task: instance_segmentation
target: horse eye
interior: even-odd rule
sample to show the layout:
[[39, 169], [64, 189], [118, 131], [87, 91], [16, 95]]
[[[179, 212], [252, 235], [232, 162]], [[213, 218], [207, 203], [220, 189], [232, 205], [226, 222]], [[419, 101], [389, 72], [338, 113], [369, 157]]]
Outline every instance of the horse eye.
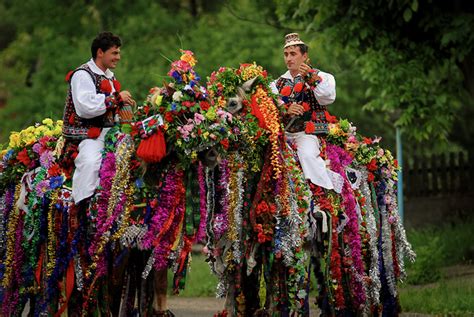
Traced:
[[232, 107], [233, 107], [237, 106], [237, 102], [234, 100], [233, 100], [229, 102], [229, 106]]

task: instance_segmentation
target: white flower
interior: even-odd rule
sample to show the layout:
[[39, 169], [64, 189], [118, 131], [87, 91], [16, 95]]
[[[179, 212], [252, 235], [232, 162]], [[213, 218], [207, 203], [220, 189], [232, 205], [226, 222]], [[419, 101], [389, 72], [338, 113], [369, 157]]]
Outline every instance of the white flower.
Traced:
[[173, 93], [172, 98], [175, 101], [180, 101], [183, 95], [181, 91], [177, 91]]

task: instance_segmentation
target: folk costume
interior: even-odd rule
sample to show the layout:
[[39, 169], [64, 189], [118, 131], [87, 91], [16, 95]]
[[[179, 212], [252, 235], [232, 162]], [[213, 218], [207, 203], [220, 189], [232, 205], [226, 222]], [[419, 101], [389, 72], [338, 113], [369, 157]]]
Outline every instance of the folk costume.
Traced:
[[75, 160], [75, 169], [72, 181], [72, 196], [76, 204], [93, 195], [95, 190], [99, 184], [99, 171], [102, 159], [102, 151], [104, 147], [104, 137], [116, 121], [115, 110], [122, 102], [119, 95], [120, 87], [119, 82], [115, 80], [113, 72], [107, 69], [104, 73], [92, 59], [67, 75], [66, 79], [69, 83], [69, 88], [66, 100], [63, 121], [63, 134], [66, 139], [73, 142], [79, 142], [78, 147], [79, 152]]
[[[287, 108], [291, 103], [295, 102], [304, 106], [304, 113], [299, 116], [291, 116], [284, 114], [283, 117], [287, 139], [291, 142], [295, 142], [297, 146], [297, 153], [304, 175], [308, 179], [314, 184], [327, 189], [333, 189], [337, 192], [341, 192], [343, 180], [341, 176], [328, 169], [325, 162], [320, 155], [320, 150], [321, 146], [319, 141], [318, 136], [324, 136], [328, 131], [328, 118], [327, 105], [331, 104], [335, 101], [336, 95], [336, 86], [334, 76], [316, 69], [312, 69], [304, 79], [299, 73], [294, 78], [288, 70], [270, 85], [273, 92], [280, 95], [283, 105]], [[295, 45], [304, 44], [299, 38], [298, 33], [286, 34], [284, 48]]]

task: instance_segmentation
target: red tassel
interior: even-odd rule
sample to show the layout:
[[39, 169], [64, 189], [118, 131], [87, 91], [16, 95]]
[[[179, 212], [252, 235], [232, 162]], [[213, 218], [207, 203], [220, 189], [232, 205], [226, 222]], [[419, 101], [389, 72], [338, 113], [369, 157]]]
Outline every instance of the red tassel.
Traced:
[[73, 291], [74, 285], [74, 278], [75, 280], [74, 271], [74, 263], [72, 259], [69, 263], [66, 274], [66, 300], [65, 302], [58, 311], [55, 315], [55, 317], [60, 317], [62, 313], [66, 310], [69, 301]]
[[41, 248], [40, 255], [37, 265], [37, 268], [35, 274], [36, 281], [39, 286], [41, 283], [41, 276], [43, 263], [44, 255], [44, 248]]
[[164, 135], [160, 128], [157, 132], [146, 139], [142, 139], [138, 148], [137, 152], [137, 156], [144, 160], [145, 162], [152, 163], [156, 163], [160, 161], [166, 154], [166, 145]]

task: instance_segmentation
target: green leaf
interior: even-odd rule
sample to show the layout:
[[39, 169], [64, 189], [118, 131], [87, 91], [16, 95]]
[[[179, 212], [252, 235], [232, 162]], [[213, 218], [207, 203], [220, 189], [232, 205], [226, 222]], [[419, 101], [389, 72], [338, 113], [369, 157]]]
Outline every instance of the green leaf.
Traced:
[[412, 10], [411, 12], [410, 8], [406, 8], [404, 12], [403, 17], [405, 21], [405, 22], [409, 22], [411, 20], [412, 16]]

